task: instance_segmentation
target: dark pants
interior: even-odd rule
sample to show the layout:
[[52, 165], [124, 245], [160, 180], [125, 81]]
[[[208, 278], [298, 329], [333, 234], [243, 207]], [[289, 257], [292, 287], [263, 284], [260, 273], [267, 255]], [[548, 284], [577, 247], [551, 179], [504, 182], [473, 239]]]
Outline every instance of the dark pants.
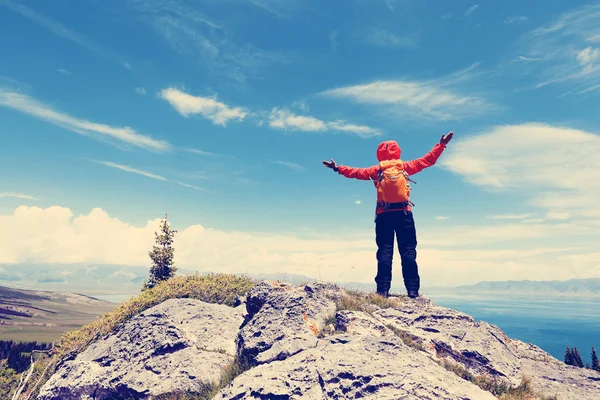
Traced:
[[394, 235], [395, 233], [401, 259], [402, 271], [405, 286], [408, 291], [418, 291], [420, 287], [420, 280], [416, 258], [417, 254], [416, 249], [417, 243], [415, 226], [412, 212], [396, 211], [389, 211], [377, 215], [375, 222], [376, 235], [378, 270], [375, 279], [378, 291], [390, 291], [392, 276], [392, 263], [394, 251]]

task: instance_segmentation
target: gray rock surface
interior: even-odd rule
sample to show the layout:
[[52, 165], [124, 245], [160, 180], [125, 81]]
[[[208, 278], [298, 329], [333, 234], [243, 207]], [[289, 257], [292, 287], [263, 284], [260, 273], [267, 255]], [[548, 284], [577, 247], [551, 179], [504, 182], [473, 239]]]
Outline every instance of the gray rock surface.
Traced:
[[496, 398], [490, 393], [482, 390], [441, 367], [426, 355], [403, 344], [399, 338], [394, 336], [377, 338], [359, 335], [337, 335], [320, 341], [318, 345], [281, 361], [276, 361], [258, 366], [237, 377], [231, 385], [221, 390], [215, 398], [223, 400], [246, 399], [365, 399], [390, 400], [402, 399], [491, 400]]
[[431, 303], [421, 303], [406, 301], [397, 309], [382, 309], [373, 313], [375, 319], [382, 323], [391, 325], [419, 339], [427, 352], [437, 357], [447, 357], [461, 364], [475, 375], [485, 375], [503, 380], [513, 385], [519, 385], [522, 376], [521, 365], [518, 351], [509, 338], [497, 327], [481, 321], [476, 321], [469, 315], [453, 310], [436, 306]]
[[245, 358], [256, 364], [266, 363], [276, 360], [282, 360], [303, 350], [316, 346], [318, 332], [325, 327], [325, 322], [328, 317], [334, 315], [336, 311], [335, 303], [330, 299], [342, 291], [331, 284], [315, 283], [303, 286], [298, 286], [287, 284], [271, 283], [270, 290], [265, 284], [259, 285], [250, 291], [248, 296], [249, 312], [254, 314], [251, 320], [241, 329], [237, 340], [239, 353]]
[[123, 324], [112, 334], [92, 345], [74, 359], [65, 363], [42, 388], [37, 399], [78, 399], [83, 398], [106, 399], [122, 396], [141, 398], [179, 390], [199, 390], [204, 383], [219, 381], [222, 369], [231, 363], [236, 353], [235, 338], [243, 319], [244, 307], [233, 308], [222, 305], [210, 304], [191, 299], [171, 299], [147, 310]]
[[522, 364], [523, 374], [532, 378], [532, 386], [537, 392], [542, 393], [548, 396], [557, 395], [559, 400], [593, 400], [600, 399], [600, 373], [596, 371], [566, 365], [560, 362], [556, 363], [552, 362], [537, 361], [529, 359], [523, 359]]
[[219, 381], [224, 370], [238, 358], [252, 362], [252, 368], [237, 377], [217, 394], [217, 399], [340, 399], [353, 398], [376, 399], [470, 399], [477, 400], [494, 399], [493, 395], [440, 366], [441, 360], [452, 360], [476, 375], [485, 375], [516, 386], [524, 376], [529, 377], [535, 390], [546, 396], [558, 395], [559, 400], [600, 400], [600, 373], [567, 366], [535, 345], [509, 338], [497, 327], [474, 319], [467, 314], [437, 306], [427, 298], [409, 299], [401, 296], [392, 300], [392, 308], [380, 308], [372, 303], [365, 311], [337, 310], [335, 301], [346, 292], [332, 284], [320, 283], [299, 286], [277, 282], [261, 282], [234, 308], [186, 299], [169, 300], [146, 311], [120, 326], [116, 331], [95, 343], [72, 360], [65, 362], [43, 387], [38, 400], [73, 399], [144, 398], [176, 391], [199, 390], [205, 383]]

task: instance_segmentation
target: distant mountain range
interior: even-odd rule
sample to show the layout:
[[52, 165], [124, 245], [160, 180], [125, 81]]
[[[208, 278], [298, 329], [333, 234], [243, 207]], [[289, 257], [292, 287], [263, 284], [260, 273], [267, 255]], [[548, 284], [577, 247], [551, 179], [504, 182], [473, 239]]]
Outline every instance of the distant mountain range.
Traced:
[[[139, 293], [143, 283], [148, 277], [149, 267], [139, 266], [92, 264], [69, 265], [60, 264], [21, 264], [17, 265], [0, 265], [0, 285], [25, 289], [76, 292], [93, 296], [97, 294], [126, 294]], [[422, 293], [452, 292], [457, 293], [500, 293], [540, 295], [589, 296], [600, 296], [600, 279], [590, 279], [576, 279], [564, 281], [510, 281], [492, 282], [486, 281], [473, 285], [448, 288], [439, 288], [422, 285]], [[313, 281], [317, 278], [302, 275], [283, 273], [261, 274], [241, 274], [256, 279], [279, 280], [297, 284]], [[375, 291], [375, 283], [345, 282], [334, 282], [343, 287], [363, 291]], [[403, 292], [402, 281], [396, 277], [393, 287], [394, 291]], [[197, 271], [178, 269], [178, 274], [193, 274]]]
[[[507, 293], [537, 295], [587, 296], [600, 297], [600, 278], [591, 278], [587, 279], [574, 279], [563, 281], [533, 281], [529, 280], [515, 281], [505, 281], [493, 282], [487, 281], [481, 282], [475, 285], [461, 286], [450, 289], [454, 292], [485, 293]], [[447, 291], [449, 289], [442, 289]]]

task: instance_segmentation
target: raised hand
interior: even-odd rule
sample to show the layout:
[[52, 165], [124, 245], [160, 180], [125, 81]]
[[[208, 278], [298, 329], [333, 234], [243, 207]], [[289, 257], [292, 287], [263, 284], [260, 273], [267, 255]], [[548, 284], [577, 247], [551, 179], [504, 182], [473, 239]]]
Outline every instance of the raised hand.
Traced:
[[452, 131], [447, 134], [449, 135], [446, 135], [442, 134], [442, 136], [440, 140], [440, 144], [445, 145], [447, 145], [451, 140], [453, 136], [454, 132]]
[[335, 170], [337, 169], [337, 165], [333, 159], [331, 158], [330, 157], [330, 161], [322, 161], [323, 165], [327, 167]]

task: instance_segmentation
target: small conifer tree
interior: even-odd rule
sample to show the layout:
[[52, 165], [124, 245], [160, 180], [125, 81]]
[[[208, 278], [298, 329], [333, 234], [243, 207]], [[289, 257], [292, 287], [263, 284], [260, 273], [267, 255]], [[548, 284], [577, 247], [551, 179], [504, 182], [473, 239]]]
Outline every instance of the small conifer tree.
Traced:
[[584, 367], [584, 363], [576, 347], [575, 346], [572, 350], [573, 359], [575, 367], [576, 366], [582, 368]]
[[174, 239], [174, 235], [177, 231], [171, 229], [167, 220], [167, 213], [160, 226], [160, 233], [155, 232], [155, 244], [149, 254], [152, 264], [149, 274], [149, 279], [147, 283], [145, 282], [142, 290], [150, 289], [160, 282], [168, 279], [174, 276], [177, 269], [174, 264], [173, 260], [174, 252], [174, 248], [172, 247]]
[[570, 346], [566, 346], [565, 354], [564, 359], [564, 363], [568, 365], [574, 365], [574, 362], [572, 353], [570, 348], [568, 347]]
[[593, 346], [592, 348], [592, 362], [591, 369], [595, 370], [599, 372], [600, 372], [600, 362], [597, 355], [596, 350]]

